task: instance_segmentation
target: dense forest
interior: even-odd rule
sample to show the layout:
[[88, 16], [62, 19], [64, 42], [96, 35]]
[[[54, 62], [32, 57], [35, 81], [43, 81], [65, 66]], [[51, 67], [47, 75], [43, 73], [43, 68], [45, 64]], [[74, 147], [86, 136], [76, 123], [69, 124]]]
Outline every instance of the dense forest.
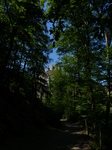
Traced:
[[[87, 0], [20, 0], [1, 0], [0, 3], [0, 119], [0, 143], [3, 143], [5, 138], [11, 135], [18, 136], [32, 132], [34, 128], [44, 129], [48, 126], [60, 127], [60, 118], [71, 120], [82, 125], [89, 136], [93, 137], [92, 149], [112, 149], [112, 68], [112, 4], [111, 0]], [[48, 56], [55, 49], [60, 58], [55, 65], [53, 70], [48, 74], [46, 74], [45, 70], [52, 58]], [[47, 24], [51, 23], [51, 27], [48, 31]]]

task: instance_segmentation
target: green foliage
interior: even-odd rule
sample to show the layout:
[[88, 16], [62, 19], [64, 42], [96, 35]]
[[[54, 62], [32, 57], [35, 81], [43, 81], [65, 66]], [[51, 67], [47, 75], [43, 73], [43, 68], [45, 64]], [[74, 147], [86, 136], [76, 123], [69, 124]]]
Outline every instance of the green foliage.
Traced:
[[45, 88], [44, 84], [47, 82], [42, 78], [42, 74], [44, 74], [44, 69], [49, 60], [48, 56], [50, 51], [49, 48], [49, 38], [47, 34], [46, 20], [44, 12], [40, 5], [39, 1], [35, 0], [18, 0], [10, 1], [5, 0], [0, 2], [0, 116], [1, 120], [0, 125], [0, 135], [4, 143], [4, 140], [6, 143], [2, 145], [7, 145], [7, 141], [6, 139], [10, 140], [10, 137], [15, 137], [32, 134], [32, 130], [36, 129], [37, 130], [45, 127], [48, 122], [48, 113], [50, 111], [45, 108], [39, 98], [37, 98], [37, 92], [40, 92], [40, 88]]
[[[39, 0], [41, 1], [33, 0], [21, 0], [7, 1], [5, 0], [0, 2], [0, 55], [0, 84], [1, 88], [4, 88], [16, 95], [22, 95], [25, 99], [25, 104], [28, 103], [31, 105], [36, 106], [37, 100], [37, 93], [42, 90], [52, 94], [47, 95], [44, 101], [44, 103], [52, 113], [51, 117], [55, 116], [57, 121], [60, 117], [71, 118], [77, 118], [82, 123], [86, 122], [86, 126], [93, 135], [97, 136], [99, 128], [103, 128], [105, 124], [108, 128], [110, 115], [111, 93], [110, 95], [112, 72], [111, 68], [112, 64], [111, 32], [112, 30], [111, 20], [112, 12], [112, 5], [110, 0], [103, 1], [102, 4], [100, 0], [95, 1], [83, 0], [81, 2], [77, 0], [52, 0]], [[57, 49], [57, 53], [62, 56], [60, 61], [50, 75], [49, 92], [45, 86], [44, 71], [45, 66], [48, 62], [49, 49], [54, 47]], [[52, 27], [49, 31], [53, 36], [52, 43], [53, 41], [53, 47], [49, 40], [46, 24], [47, 21], [51, 22]], [[105, 138], [106, 133], [104, 133]]]
[[60, 112], [61, 116], [64, 115], [66, 116], [64, 117], [69, 117], [69, 115], [73, 112], [71, 111], [74, 104], [74, 102], [73, 98], [70, 94], [69, 81], [68, 75], [62, 70], [60, 69], [62, 68], [56, 67], [56, 69], [52, 71], [50, 78], [51, 78], [51, 84], [50, 82], [51, 92], [51, 97], [45, 100], [45, 104], [49, 106], [48, 107], [52, 108], [55, 112]]
[[[40, 5], [39, 1], [28, 1], [24, 0], [24, 1], [19, 0], [17, 1], [5, 1], [2, 3], [0, 5], [2, 7], [0, 15], [0, 28], [1, 32], [0, 37], [0, 68], [1, 74], [0, 85], [2, 86], [6, 86], [12, 91], [18, 90], [18, 93], [22, 88], [22, 92], [26, 95], [30, 89], [30, 95], [32, 92], [33, 96], [36, 96], [37, 85], [41, 74], [44, 72], [44, 68], [48, 61], [49, 48], [48, 47], [49, 42], [49, 38], [47, 35], [47, 30], [44, 12], [40, 6]], [[42, 82], [45, 83], [44, 79]], [[31, 88], [26, 88], [26, 87], [30, 87]], [[25, 81], [29, 80], [29, 82]]]
[[[74, 100], [74, 111], [80, 115], [82, 123], [86, 117], [89, 128], [91, 128], [91, 132], [94, 132], [97, 136], [97, 126], [104, 126], [104, 124], [108, 125], [110, 112], [109, 114], [111, 98], [110, 92], [112, 74], [111, 76], [112, 71], [110, 66], [112, 65], [111, 50], [111, 43], [112, 41], [111, 36], [111, 32], [112, 26], [110, 22], [112, 18], [110, 16], [112, 13], [111, 9], [112, 5], [109, 0], [101, 2], [99, 1], [90, 1], [84, 0], [80, 2], [79, 0], [66, 1], [60, 0], [62, 1], [48, 1], [48, 6], [49, 6], [47, 10], [49, 22], [50, 20], [53, 24], [52, 29], [52, 33], [54, 38], [55, 46], [56, 50], [57, 48], [57, 53], [62, 56], [61, 61], [59, 67], [61, 68], [61, 72], [58, 76], [59, 69], [52, 81], [53, 87], [51, 99], [54, 97], [54, 101], [60, 104], [60, 100], [67, 101], [64, 99], [72, 99], [71, 96], [72, 94], [68, 92], [74, 92], [73, 102]], [[69, 109], [69, 104], [66, 102], [67, 105]], [[66, 79], [63, 81], [64, 77]], [[65, 94], [63, 91], [64, 88]], [[59, 97], [56, 95], [59, 94]], [[61, 94], [60, 89], [62, 92]]]

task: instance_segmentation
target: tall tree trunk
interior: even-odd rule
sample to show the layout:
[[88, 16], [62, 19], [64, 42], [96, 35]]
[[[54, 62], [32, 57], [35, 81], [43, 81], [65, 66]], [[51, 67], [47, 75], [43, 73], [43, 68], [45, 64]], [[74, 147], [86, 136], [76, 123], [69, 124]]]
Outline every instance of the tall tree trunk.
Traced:
[[86, 60], [86, 66], [88, 78], [88, 83], [91, 95], [91, 108], [94, 112], [95, 110], [95, 103], [93, 95], [93, 87], [91, 77], [91, 73], [90, 62], [88, 54], [87, 53]]
[[110, 45], [108, 40], [108, 36], [106, 31], [104, 31], [105, 38], [107, 51], [107, 97], [106, 108], [106, 112], [105, 121], [107, 127], [109, 123], [110, 106]]
[[13, 70], [15, 69], [16, 63], [17, 54], [18, 50], [18, 46], [16, 42], [15, 43], [17, 47], [14, 55], [14, 59]]
[[11, 53], [11, 52], [13, 48], [13, 44], [15, 35], [17, 31], [14, 27], [12, 30], [12, 31], [10, 39], [9, 48], [8, 52], [5, 59], [4, 68], [7, 66]]
[[24, 65], [22, 75], [23, 78], [24, 76], [24, 75], [26, 67], [27, 59], [27, 55], [24, 63]]
[[19, 63], [19, 71], [21, 68], [21, 63], [23, 55], [21, 52], [21, 57]]
[[[26, 67], [26, 62], [27, 64], [28, 55], [26, 51], [26, 56], [24, 64], [22, 76], [24, 76], [25, 71]], [[29, 53], [30, 56], [30, 48], [28, 53]]]
[[95, 101], [93, 95], [93, 88], [91, 76], [91, 72], [90, 61], [90, 55], [89, 57], [90, 47], [89, 49], [90, 45], [90, 38], [89, 33], [88, 26], [86, 27], [87, 37], [86, 41], [87, 45], [87, 46], [86, 50], [87, 48], [86, 53], [86, 66], [88, 78], [88, 83], [91, 95], [91, 107], [92, 111], [95, 111]]
[[78, 89], [78, 94], [80, 100], [80, 95], [81, 97], [80, 92], [80, 74], [79, 70], [80, 64], [79, 66], [80, 61], [80, 57], [79, 50], [77, 55], [78, 61], [78, 66], [77, 79], [78, 84], [79, 88]]
[[17, 32], [17, 28], [14, 27], [13, 24], [9, 11], [8, 5], [6, 0], [5, 1], [5, 6], [7, 10], [7, 14], [9, 18], [11, 26], [12, 26], [12, 30], [10, 38], [9, 49], [8, 53], [7, 53], [4, 65], [5, 68], [9, 60], [13, 46], [14, 40], [14, 38]]

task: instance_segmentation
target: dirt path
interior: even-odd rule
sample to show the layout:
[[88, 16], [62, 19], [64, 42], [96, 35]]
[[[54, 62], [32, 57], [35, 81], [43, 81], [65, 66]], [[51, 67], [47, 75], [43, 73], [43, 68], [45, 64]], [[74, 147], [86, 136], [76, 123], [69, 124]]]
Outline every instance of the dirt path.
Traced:
[[66, 122], [63, 130], [57, 131], [55, 130], [51, 137], [49, 142], [48, 143], [47, 142], [45, 146], [46, 148], [44, 149], [49, 150], [89, 150], [91, 149], [89, 145], [91, 143], [89, 143], [90, 138], [86, 135], [85, 134], [81, 127], [79, 127], [79, 126], [75, 124], [70, 122]]
[[82, 129], [82, 128], [75, 124], [71, 122], [65, 122], [64, 125], [63, 129], [55, 129], [43, 130], [39, 130], [35, 131], [35, 130], [26, 136], [15, 136], [6, 137], [4, 144], [2, 144], [2, 148], [0, 145], [0, 150], [90, 150], [89, 142], [90, 138], [86, 135], [85, 135], [83, 130]]

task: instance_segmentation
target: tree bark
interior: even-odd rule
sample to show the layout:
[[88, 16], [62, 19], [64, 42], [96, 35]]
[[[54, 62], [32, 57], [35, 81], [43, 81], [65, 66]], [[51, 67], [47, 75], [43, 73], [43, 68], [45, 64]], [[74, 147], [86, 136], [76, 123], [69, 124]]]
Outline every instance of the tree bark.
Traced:
[[106, 108], [106, 112], [105, 121], [107, 128], [109, 123], [110, 107], [110, 48], [109, 50], [110, 44], [108, 44], [108, 36], [106, 31], [104, 31], [105, 38], [107, 51], [107, 97]]

